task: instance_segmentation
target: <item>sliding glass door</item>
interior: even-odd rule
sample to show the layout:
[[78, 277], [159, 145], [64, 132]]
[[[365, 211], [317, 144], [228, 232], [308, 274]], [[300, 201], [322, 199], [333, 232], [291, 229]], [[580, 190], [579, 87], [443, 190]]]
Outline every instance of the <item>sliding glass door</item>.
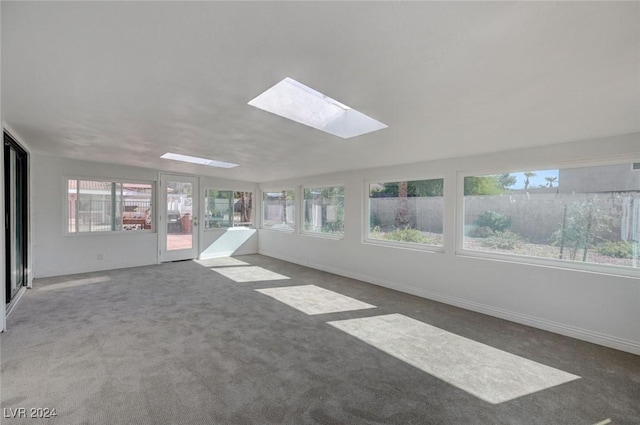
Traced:
[[18, 293], [21, 288], [27, 284], [28, 199], [28, 153], [18, 145], [8, 134], [4, 133], [4, 169], [5, 221], [5, 240], [6, 288], [6, 303], [10, 302]]

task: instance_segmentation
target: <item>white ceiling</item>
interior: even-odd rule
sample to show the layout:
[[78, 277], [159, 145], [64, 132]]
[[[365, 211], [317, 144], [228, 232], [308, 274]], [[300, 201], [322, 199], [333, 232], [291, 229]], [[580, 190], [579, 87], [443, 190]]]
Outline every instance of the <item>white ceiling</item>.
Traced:
[[[2, 118], [34, 151], [70, 157], [260, 182], [360, 168], [460, 156], [636, 132], [640, 132], [640, 2], [93, 2], [1, 2]], [[250, 107], [246, 103], [287, 75], [390, 126], [385, 130], [345, 140]], [[167, 151], [239, 163], [240, 168], [220, 169], [169, 162], [158, 157]]]

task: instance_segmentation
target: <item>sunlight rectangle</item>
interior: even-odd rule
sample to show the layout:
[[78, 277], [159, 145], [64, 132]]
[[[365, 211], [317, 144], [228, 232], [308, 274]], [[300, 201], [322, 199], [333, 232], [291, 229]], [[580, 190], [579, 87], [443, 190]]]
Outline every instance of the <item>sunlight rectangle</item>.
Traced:
[[411, 365], [467, 392], [489, 403], [497, 404], [581, 378], [580, 377], [515, 355], [457, 335], [400, 314], [391, 314], [380, 316], [329, 322], [329, 324]]
[[100, 276], [96, 277], [86, 278], [65, 281], [52, 284], [38, 288], [39, 291], [49, 291], [63, 289], [92, 284], [111, 281], [111, 278], [108, 276]]
[[259, 289], [256, 290], [294, 308], [295, 308], [309, 315], [313, 315], [340, 312], [376, 308], [376, 306], [371, 305], [332, 291], [312, 285]]
[[205, 267], [218, 267], [241, 266], [247, 266], [250, 264], [244, 261], [231, 257], [221, 257], [217, 258], [211, 258], [209, 259], [193, 260], [197, 263]]
[[257, 266], [241, 266], [237, 267], [212, 268], [212, 270], [234, 281], [239, 283], [254, 282], [291, 279], [290, 277], [279, 274]]

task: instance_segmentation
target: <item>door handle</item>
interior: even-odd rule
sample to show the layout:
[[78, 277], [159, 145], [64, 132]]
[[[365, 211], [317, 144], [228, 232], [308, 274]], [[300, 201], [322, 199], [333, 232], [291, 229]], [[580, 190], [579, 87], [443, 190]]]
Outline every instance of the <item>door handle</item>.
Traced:
[[193, 217], [193, 225], [197, 227], [198, 225], [198, 219], [197, 217]]

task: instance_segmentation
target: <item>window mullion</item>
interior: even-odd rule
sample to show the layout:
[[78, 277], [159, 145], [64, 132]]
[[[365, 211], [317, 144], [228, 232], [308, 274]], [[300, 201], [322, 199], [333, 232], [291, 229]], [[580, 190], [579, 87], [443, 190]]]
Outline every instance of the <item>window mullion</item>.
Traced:
[[111, 231], [114, 231], [115, 229], [116, 206], [116, 184], [115, 182], [111, 182]]
[[78, 233], [79, 231], [79, 214], [80, 194], [80, 180], [76, 180], [76, 192], [75, 213], [75, 232]]

